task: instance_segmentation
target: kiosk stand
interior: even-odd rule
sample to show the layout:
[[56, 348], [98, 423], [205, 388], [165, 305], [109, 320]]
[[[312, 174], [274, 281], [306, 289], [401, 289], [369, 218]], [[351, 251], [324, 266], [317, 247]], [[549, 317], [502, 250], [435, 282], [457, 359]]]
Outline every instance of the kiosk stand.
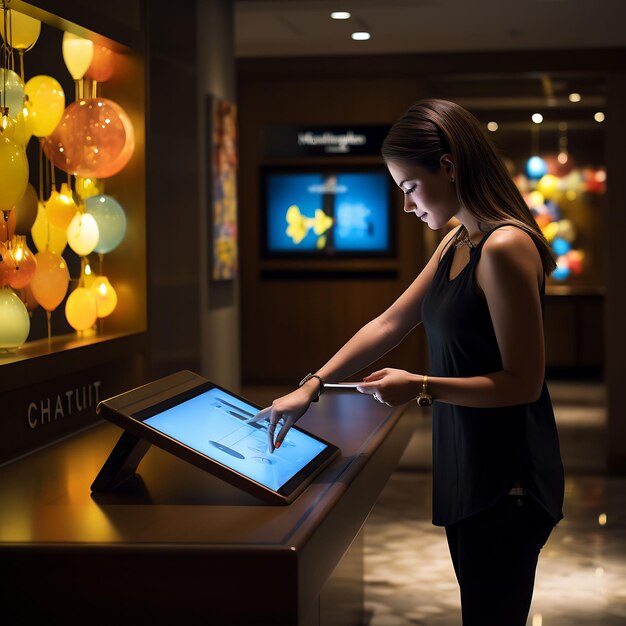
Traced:
[[[7, 624], [55, 623], [126, 624], [200, 623], [222, 625], [350, 626], [363, 623], [363, 525], [409, 440], [413, 425], [404, 407], [390, 408], [354, 391], [328, 391], [298, 423], [303, 428], [340, 446], [343, 454], [322, 471], [295, 501], [287, 506], [271, 506], [156, 447], [124, 435], [116, 446], [130, 446], [132, 451], [113, 473], [121, 486], [112, 492], [90, 495], [90, 485], [121, 434], [112, 424], [100, 424], [56, 445], [0, 468], [0, 599]], [[143, 457], [138, 476], [129, 476]]]

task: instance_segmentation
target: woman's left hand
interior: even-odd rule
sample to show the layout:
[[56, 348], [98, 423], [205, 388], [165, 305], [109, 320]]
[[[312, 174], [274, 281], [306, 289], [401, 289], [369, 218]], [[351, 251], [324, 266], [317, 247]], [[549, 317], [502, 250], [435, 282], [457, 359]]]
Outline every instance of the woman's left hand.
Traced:
[[362, 383], [357, 388], [358, 392], [370, 394], [377, 400], [390, 406], [396, 406], [404, 404], [417, 397], [421, 390], [422, 384], [422, 377], [403, 370], [391, 368], [386, 368], [375, 372], [364, 378]]

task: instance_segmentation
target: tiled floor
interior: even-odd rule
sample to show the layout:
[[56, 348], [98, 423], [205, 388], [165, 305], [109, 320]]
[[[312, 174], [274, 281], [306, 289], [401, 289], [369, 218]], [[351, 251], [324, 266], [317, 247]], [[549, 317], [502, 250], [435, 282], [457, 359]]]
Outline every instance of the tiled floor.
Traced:
[[[540, 557], [534, 597], [527, 626], [626, 626], [626, 479], [605, 477], [603, 444], [605, 419], [602, 388], [597, 385], [555, 385], [551, 386], [561, 437], [563, 457], [567, 472], [565, 518], [555, 529]], [[427, 416], [420, 416], [416, 433], [398, 471], [392, 477], [367, 523], [365, 531], [366, 561], [366, 604], [370, 626], [460, 626], [458, 589], [447, 549], [444, 531], [431, 525], [431, 477], [429, 473], [430, 428]]]

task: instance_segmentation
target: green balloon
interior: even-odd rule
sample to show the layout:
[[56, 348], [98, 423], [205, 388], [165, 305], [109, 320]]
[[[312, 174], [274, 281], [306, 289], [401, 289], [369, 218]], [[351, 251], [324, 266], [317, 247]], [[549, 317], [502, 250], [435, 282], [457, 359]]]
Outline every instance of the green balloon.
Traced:
[[108, 253], [115, 249], [122, 241], [126, 232], [127, 222], [124, 210], [118, 202], [110, 196], [106, 195], [99, 195], [88, 198], [85, 203], [87, 213], [92, 214], [96, 221], [99, 231], [99, 238], [98, 243], [94, 250], [98, 253]]

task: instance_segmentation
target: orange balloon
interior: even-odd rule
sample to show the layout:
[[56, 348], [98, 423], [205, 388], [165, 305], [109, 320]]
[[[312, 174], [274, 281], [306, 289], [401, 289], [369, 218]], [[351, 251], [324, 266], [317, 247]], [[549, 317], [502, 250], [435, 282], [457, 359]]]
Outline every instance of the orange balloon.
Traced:
[[66, 295], [69, 283], [70, 277], [68, 269], [64, 259], [59, 255], [53, 252], [46, 250], [35, 255], [37, 262], [37, 269], [30, 284], [30, 287], [35, 298], [40, 305], [48, 311], [52, 311], [56, 309]]
[[17, 236], [12, 242], [10, 253], [14, 261], [16, 270], [13, 278], [9, 280], [9, 286], [15, 289], [22, 289], [31, 282], [37, 268], [37, 261], [34, 255], [27, 245], [25, 236]]
[[93, 49], [93, 59], [86, 73], [86, 77], [98, 82], [105, 82], [110, 79], [114, 71], [114, 67], [115, 53], [104, 46], [94, 44]]
[[115, 102], [102, 98], [88, 98], [71, 103], [66, 109], [58, 125], [51, 135], [42, 139], [42, 147], [49, 160], [57, 167], [66, 172], [83, 177], [102, 178], [101, 171], [106, 171], [122, 152], [126, 144], [126, 133], [124, 122], [120, 119]]

